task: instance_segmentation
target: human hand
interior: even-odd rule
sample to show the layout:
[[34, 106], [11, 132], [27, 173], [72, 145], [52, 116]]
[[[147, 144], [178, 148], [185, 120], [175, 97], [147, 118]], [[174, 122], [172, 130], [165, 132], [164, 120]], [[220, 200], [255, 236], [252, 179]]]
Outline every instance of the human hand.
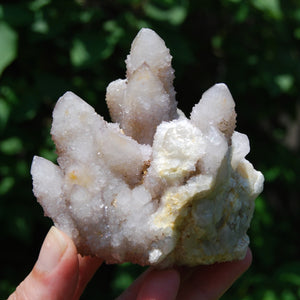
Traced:
[[[73, 242], [67, 235], [52, 226], [45, 239], [40, 252], [39, 257], [32, 271], [10, 296], [7, 300], [45, 300], [78, 300], [87, 284], [103, 261], [97, 258], [83, 257], [79, 255]], [[144, 300], [148, 299], [157, 300], [182, 299], [193, 300], [193, 299], [208, 300], [218, 299], [232, 284], [241, 274], [247, 270], [251, 263], [252, 259], [250, 249], [244, 260], [232, 262], [216, 264], [208, 266], [201, 266], [194, 268], [183, 268], [163, 270], [157, 270], [150, 268], [139, 277], [117, 300]]]
[[130, 300], [134, 299], [143, 300], [147, 299], [156, 300], [176, 300], [215, 300], [220, 298], [231, 286], [249, 267], [252, 261], [252, 254], [250, 249], [248, 248], [247, 254], [243, 260], [223, 263], [218, 263], [211, 265], [203, 265], [192, 268], [182, 267], [174, 269], [164, 270], [157, 270], [150, 268], [135, 281], [117, 300]]

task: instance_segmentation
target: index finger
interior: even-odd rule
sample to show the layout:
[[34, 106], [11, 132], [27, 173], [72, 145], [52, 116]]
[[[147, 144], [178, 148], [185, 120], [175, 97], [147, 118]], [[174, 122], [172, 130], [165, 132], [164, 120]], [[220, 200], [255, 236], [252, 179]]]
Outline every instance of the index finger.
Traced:
[[97, 257], [85, 256], [84, 257], [79, 254], [78, 253], [79, 273], [77, 284], [77, 285], [73, 298], [73, 300], [81, 299], [80, 298], [86, 286], [102, 263], [103, 263], [103, 260]]
[[230, 262], [218, 263], [211, 265], [203, 265], [192, 269], [181, 269], [180, 272], [182, 281], [177, 299], [194, 300], [192, 299], [211, 300], [219, 299], [237, 279], [242, 274], [250, 267], [252, 260], [251, 250], [248, 248], [247, 254], [243, 260]]

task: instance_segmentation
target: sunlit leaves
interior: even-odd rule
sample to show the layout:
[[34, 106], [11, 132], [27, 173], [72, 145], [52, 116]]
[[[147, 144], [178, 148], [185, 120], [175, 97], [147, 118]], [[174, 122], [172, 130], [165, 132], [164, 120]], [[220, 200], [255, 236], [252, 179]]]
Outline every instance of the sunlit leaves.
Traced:
[[76, 67], [80, 67], [84, 66], [89, 65], [96, 62], [96, 61], [100, 61], [109, 57], [112, 52], [114, 44], [107, 39], [102, 38], [97, 35], [91, 35], [87, 34], [83, 36], [79, 36], [76, 38], [74, 38], [72, 47], [70, 51], [70, 55], [71, 63]]
[[44, 18], [42, 13], [37, 13], [35, 17], [35, 20], [33, 24], [32, 25], [32, 30], [39, 33], [46, 34], [49, 30], [49, 26]]
[[103, 24], [104, 31], [101, 32], [101, 34], [97, 33], [89, 33], [79, 34], [74, 37], [70, 51], [70, 57], [72, 65], [76, 67], [82, 67], [87, 66], [99, 61], [106, 59], [111, 55], [113, 51], [115, 46], [123, 35], [124, 31], [115, 21], [109, 20]]
[[168, 9], [163, 9], [153, 5], [150, 2], [145, 4], [144, 8], [146, 15], [156, 20], [163, 21], [167, 21], [171, 24], [174, 25], [178, 25], [182, 24], [186, 17], [187, 13], [187, 5], [175, 5], [171, 7]]
[[79, 39], [74, 39], [73, 44], [71, 49], [70, 54], [71, 61], [74, 66], [80, 66], [82, 65], [89, 60], [90, 56], [88, 51], [86, 48], [85, 44]]
[[279, 19], [282, 17], [282, 13], [279, 0], [251, 0], [251, 1], [255, 7], [263, 12], [268, 16], [275, 19]]
[[275, 77], [275, 79], [276, 84], [277, 84], [282, 92], [289, 92], [289, 90], [293, 87], [294, 81], [294, 77], [290, 74], [282, 74]]
[[40, 11], [42, 8], [52, 2], [50, 1], [52, 0], [34, 0], [30, 2], [29, 7], [32, 11]]

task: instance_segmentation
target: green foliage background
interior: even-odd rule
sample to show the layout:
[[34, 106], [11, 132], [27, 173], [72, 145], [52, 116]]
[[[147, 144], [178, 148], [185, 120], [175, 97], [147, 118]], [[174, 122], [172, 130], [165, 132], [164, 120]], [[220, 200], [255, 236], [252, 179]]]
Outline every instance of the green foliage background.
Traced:
[[[222, 299], [236, 299], [291, 300], [300, 298], [300, 242], [299, 238], [300, 182], [300, 2], [296, 0], [137, 0], [100, 1], [90, 0], [28, 0], [24, 1], [2, 0], [0, 4], [0, 218], [0, 243], [1, 247], [0, 264], [0, 298], [6, 297], [32, 268], [43, 239], [51, 224], [50, 220], [45, 218], [31, 191], [30, 165], [34, 154], [56, 161], [54, 146], [50, 138], [51, 113], [57, 99], [67, 90], [72, 90], [96, 108], [100, 114], [109, 119], [105, 105], [105, 88], [109, 82], [125, 76], [124, 60], [129, 51], [131, 41], [141, 27], [149, 27], [155, 30], [166, 42], [173, 56], [173, 65], [176, 71], [175, 87], [180, 108], [188, 115], [192, 107], [200, 98], [204, 91], [216, 82], [226, 82], [236, 102], [238, 117], [238, 131], [248, 134], [251, 144], [251, 152], [248, 157], [257, 169], [262, 170], [266, 179], [264, 192], [256, 201], [256, 210], [250, 231], [251, 243], [254, 259], [252, 267], [228, 292]], [[127, 264], [119, 266], [103, 266], [90, 284], [82, 299], [111, 299], [124, 290], [143, 268]]]

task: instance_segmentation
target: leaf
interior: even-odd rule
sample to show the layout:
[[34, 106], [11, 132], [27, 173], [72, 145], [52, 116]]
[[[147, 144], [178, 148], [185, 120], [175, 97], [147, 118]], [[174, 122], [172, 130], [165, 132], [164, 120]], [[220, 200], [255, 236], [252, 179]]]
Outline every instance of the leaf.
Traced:
[[167, 21], [171, 24], [177, 26], [175, 25], [179, 25], [183, 23], [187, 15], [187, 8], [185, 5], [179, 6], [174, 6], [167, 10], [159, 8], [149, 3], [147, 3], [144, 7], [145, 13], [150, 17], [156, 20], [163, 21]]
[[115, 45], [123, 34], [123, 30], [119, 28], [115, 28], [112, 32], [110, 29], [110, 25], [109, 23], [105, 25], [105, 29], [109, 32], [101, 37], [99, 34], [92, 33], [86, 34], [78, 34], [78, 36], [73, 38], [73, 44], [70, 50], [70, 59], [73, 66], [78, 67], [84, 67], [92, 65], [97, 61], [107, 59], [112, 53]]
[[73, 65], [77, 67], [82, 65], [87, 61], [89, 60], [90, 56], [84, 44], [81, 40], [77, 39], [74, 39], [72, 49], [71, 47], [70, 55], [71, 61]]
[[279, 0], [252, 0], [254, 7], [261, 11], [265, 13], [269, 16], [274, 19], [281, 19], [282, 15], [282, 10], [281, 12], [280, 4]]
[[23, 146], [20, 138], [16, 137], [11, 137], [5, 140], [0, 143], [0, 151], [5, 154], [8, 155], [14, 155], [18, 153], [22, 150]]
[[34, 11], [37, 11], [51, 3], [51, 0], [36, 0], [32, 1], [29, 5], [29, 8]]
[[0, 195], [5, 195], [9, 190], [13, 187], [15, 183], [15, 179], [12, 177], [7, 177], [3, 178], [0, 182]]
[[264, 172], [265, 180], [269, 182], [271, 182], [275, 180], [280, 176], [281, 172], [281, 170], [279, 166], [274, 166], [272, 167]]
[[287, 92], [292, 88], [294, 83], [294, 79], [292, 75], [288, 74], [283, 74], [276, 76], [275, 79], [276, 84], [278, 85], [282, 92]]
[[113, 282], [112, 284], [114, 289], [117, 289], [121, 291], [126, 289], [133, 281], [134, 279], [131, 275], [126, 272], [122, 273], [120, 273]]
[[263, 300], [277, 300], [278, 298], [275, 292], [276, 291], [270, 290], [266, 290], [264, 293]]
[[4, 129], [7, 122], [9, 118], [10, 112], [10, 108], [8, 104], [3, 100], [5, 99], [0, 98], [0, 132]]
[[277, 279], [285, 285], [290, 284], [295, 286], [300, 287], [300, 261], [292, 261], [294, 262], [287, 263], [283, 265], [279, 268], [275, 274], [275, 278]]
[[17, 56], [17, 39], [18, 37], [16, 32], [8, 25], [4, 22], [1, 22], [0, 25], [0, 76], [7, 66], [8, 66], [14, 61]]

